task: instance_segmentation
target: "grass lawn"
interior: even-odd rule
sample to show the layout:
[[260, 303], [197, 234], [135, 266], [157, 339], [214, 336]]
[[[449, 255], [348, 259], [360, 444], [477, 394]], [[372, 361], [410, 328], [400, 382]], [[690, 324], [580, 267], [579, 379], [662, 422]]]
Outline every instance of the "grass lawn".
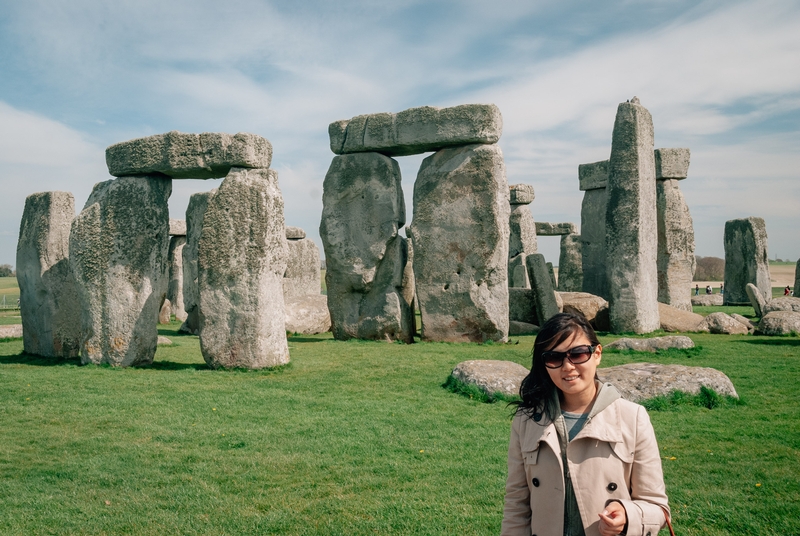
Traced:
[[[0, 494], [3, 498], [0, 533], [5, 534], [409, 534], [498, 534], [501, 522], [510, 418], [505, 404], [482, 404], [441, 388], [455, 364], [466, 359], [503, 359], [528, 365], [533, 337], [514, 337], [511, 344], [465, 345], [430, 343], [412, 345], [332, 340], [329, 335], [290, 337], [292, 364], [274, 372], [209, 371], [202, 360], [197, 337], [179, 334], [175, 322], [159, 330], [175, 344], [159, 348], [152, 368], [118, 369], [51, 361], [22, 354], [21, 340], [0, 341]], [[700, 350], [651, 355], [606, 352], [602, 366], [645, 361], [715, 367], [729, 375], [746, 404], [712, 409], [689, 406], [650, 412], [660, 444], [668, 492], [679, 534], [800, 534], [800, 337], [692, 335]]]

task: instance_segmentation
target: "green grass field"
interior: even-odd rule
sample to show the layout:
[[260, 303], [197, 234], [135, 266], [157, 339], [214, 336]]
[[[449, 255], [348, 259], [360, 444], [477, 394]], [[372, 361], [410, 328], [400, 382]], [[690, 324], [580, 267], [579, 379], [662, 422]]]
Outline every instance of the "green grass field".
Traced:
[[[24, 356], [20, 340], [0, 342], [0, 494], [3, 498], [0, 534], [25, 534], [498, 534], [500, 529], [510, 418], [504, 403], [486, 404], [450, 392], [442, 387], [454, 365], [466, 359], [502, 359], [528, 365], [533, 337], [512, 338], [511, 344], [464, 345], [431, 343], [408, 345], [379, 342], [338, 342], [327, 336], [290, 337], [292, 364], [275, 372], [209, 371], [202, 360], [197, 337], [179, 334], [176, 322], [159, 330], [175, 344], [159, 348], [152, 368], [116, 369]], [[653, 355], [606, 352], [603, 367], [639, 360], [715, 367], [729, 375], [746, 404], [712, 409], [684, 405], [651, 413], [661, 448], [666, 481], [679, 534], [799, 534], [800, 525], [800, 337], [692, 335], [700, 350]]]

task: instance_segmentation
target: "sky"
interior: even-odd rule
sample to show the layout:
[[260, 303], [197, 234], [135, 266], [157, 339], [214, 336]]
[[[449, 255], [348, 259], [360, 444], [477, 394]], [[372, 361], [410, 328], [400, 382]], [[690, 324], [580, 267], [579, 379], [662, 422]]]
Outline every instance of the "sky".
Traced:
[[[110, 179], [105, 163], [104, 148], [120, 141], [176, 130], [183, 132], [251, 132], [271, 140], [285, 206], [286, 225], [302, 227], [318, 244], [323, 180], [332, 158], [326, 128], [334, 121], [368, 113], [398, 112], [412, 107], [494, 102], [503, 113], [504, 129], [499, 144], [504, 153], [508, 182], [533, 184], [537, 199], [529, 206], [536, 221], [579, 223], [583, 193], [578, 190], [577, 165], [609, 158], [616, 106], [636, 95], [653, 116], [656, 147], [690, 147], [689, 177], [680, 184], [694, 220], [697, 255], [723, 257], [723, 225], [729, 219], [756, 216], [766, 219], [770, 258], [800, 259], [800, 1], [568, 0], [399, 0], [279, 1], [257, 0], [70, 0], [0, 0], [0, 264], [15, 265], [16, 245], [25, 198], [36, 191], [72, 191], [80, 211], [95, 183]], [[190, 194], [218, 187], [221, 180], [173, 181], [170, 216], [183, 219]], [[423, 155], [399, 158], [409, 222], [413, 219], [413, 183]], [[550, 262], [558, 263], [558, 237], [541, 237], [538, 248]]]

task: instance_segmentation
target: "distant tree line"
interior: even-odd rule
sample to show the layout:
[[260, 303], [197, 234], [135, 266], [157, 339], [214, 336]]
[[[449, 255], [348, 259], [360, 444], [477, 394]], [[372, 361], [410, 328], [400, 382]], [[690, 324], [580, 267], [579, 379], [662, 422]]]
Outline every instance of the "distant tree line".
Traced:
[[696, 281], [724, 281], [725, 262], [724, 259], [716, 257], [706, 257], [696, 256], [696, 268], [693, 280]]
[[2, 264], [4, 265], [0, 265], [0, 277], [8, 277], [15, 276], [15, 273], [11, 265], [7, 264]]

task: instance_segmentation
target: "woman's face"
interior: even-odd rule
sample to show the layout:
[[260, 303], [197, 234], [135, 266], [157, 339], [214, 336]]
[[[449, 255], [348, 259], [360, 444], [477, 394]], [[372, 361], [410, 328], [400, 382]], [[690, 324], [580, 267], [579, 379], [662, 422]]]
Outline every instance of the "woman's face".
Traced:
[[[569, 358], [565, 358], [561, 367], [556, 369], [546, 368], [548, 373], [555, 386], [563, 393], [566, 398], [580, 397], [589, 393], [594, 396], [595, 385], [594, 380], [596, 370], [601, 360], [602, 348], [598, 346], [588, 361], [577, 365], [570, 362]], [[591, 346], [591, 343], [584, 333], [579, 330], [571, 337], [565, 340], [560, 344], [550, 349], [551, 351], [564, 352], [579, 346]]]

